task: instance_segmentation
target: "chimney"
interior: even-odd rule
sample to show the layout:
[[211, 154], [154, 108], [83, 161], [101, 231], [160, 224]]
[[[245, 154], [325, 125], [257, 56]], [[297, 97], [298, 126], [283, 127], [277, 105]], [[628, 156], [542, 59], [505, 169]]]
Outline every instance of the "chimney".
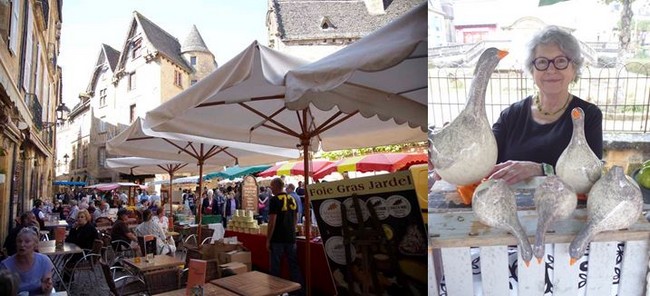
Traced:
[[364, 0], [365, 5], [367, 10], [370, 15], [381, 15], [385, 14], [384, 5], [384, 1], [382, 0]]

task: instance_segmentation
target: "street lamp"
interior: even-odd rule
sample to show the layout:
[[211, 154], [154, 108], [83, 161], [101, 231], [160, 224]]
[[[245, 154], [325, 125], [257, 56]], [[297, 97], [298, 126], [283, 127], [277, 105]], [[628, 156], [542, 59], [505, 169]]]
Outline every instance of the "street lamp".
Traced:
[[63, 156], [64, 160], [64, 164], [67, 164], [68, 162], [69, 157], [67, 153]]
[[56, 120], [55, 122], [42, 122], [42, 124], [43, 128], [47, 128], [56, 124], [65, 122], [65, 115], [70, 112], [69, 108], [65, 106], [65, 103], [61, 102], [57, 107], [55, 110], [57, 115]]

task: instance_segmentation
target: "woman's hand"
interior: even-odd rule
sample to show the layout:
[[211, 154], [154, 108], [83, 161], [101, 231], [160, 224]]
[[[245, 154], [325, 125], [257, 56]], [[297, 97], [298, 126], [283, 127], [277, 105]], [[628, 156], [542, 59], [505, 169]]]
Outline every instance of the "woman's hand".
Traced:
[[47, 273], [42, 279], [41, 282], [41, 289], [44, 295], [50, 295], [52, 291], [53, 287], [53, 283], [52, 279], [51, 274]]
[[507, 161], [496, 165], [490, 174], [489, 179], [503, 179], [507, 184], [511, 185], [530, 178], [534, 176], [539, 176], [543, 175], [542, 169], [540, 164], [535, 162], [527, 161]]

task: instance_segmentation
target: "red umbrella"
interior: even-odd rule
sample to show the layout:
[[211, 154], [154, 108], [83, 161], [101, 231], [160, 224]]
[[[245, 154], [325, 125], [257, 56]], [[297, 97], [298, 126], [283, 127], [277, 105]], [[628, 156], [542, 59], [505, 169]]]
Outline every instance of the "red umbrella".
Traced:
[[341, 173], [351, 171], [365, 172], [380, 171], [385, 171], [394, 172], [399, 170], [406, 169], [412, 165], [427, 163], [428, 156], [423, 153], [418, 154], [400, 153], [379, 153], [377, 154], [373, 154], [346, 158], [326, 166], [314, 173], [313, 176], [315, 179], [319, 179], [330, 174], [331, 173], [337, 171]]
[[[262, 172], [258, 174], [258, 176], [265, 177], [287, 175], [291, 175], [300, 176], [304, 175], [304, 161], [298, 162], [290, 162], [273, 166]], [[311, 175], [318, 171], [325, 166], [332, 164], [333, 162], [326, 160], [314, 160], [310, 162], [312, 166], [310, 170]]]

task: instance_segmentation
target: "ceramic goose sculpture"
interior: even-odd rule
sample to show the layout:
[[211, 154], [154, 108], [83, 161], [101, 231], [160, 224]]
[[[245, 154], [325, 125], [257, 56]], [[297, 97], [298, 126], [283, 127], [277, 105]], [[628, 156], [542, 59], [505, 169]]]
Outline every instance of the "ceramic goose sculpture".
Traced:
[[586, 141], [584, 129], [584, 112], [580, 107], [576, 107], [571, 112], [573, 123], [573, 135], [568, 145], [558, 159], [556, 166], [557, 175], [568, 184], [572, 186], [577, 194], [583, 194], [587, 193], [595, 182], [600, 178], [602, 170], [602, 162], [591, 149]]
[[515, 194], [503, 179], [491, 179], [485, 181], [477, 187], [472, 198], [472, 208], [479, 221], [482, 223], [495, 228], [506, 230], [515, 236], [522, 251], [521, 257], [528, 266], [532, 256], [532, 249], [530, 243], [517, 215], [517, 211]]
[[469, 92], [469, 96], [465, 109], [449, 124], [440, 130], [430, 133], [429, 137], [432, 144], [430, 148], [430, 158], [438, 175], [444, 180], [455, 185], [467, 185], [475, 183], [484, 178], [493, 168], [496, 163], [497, 155], [497, 144], [488, 121], [485, 108], [485, 96], [488, 82], [492, 73], [501, 59], [507, 55], [507, 51], [502, 51], [495, 48], [489, 48], [483, 52], [477, 63]]
[[545, 251], [545, 235], [550, 225], [554, 222], [569, 217], [576, 207], [577, 203], [577, 196], [572, 187], [564, 182], [558, 176], [553, 175], [546, 177], [545, 181], [536, 188], [534, 195], [534, 201], [538, 215], [538, 219], [535, 242], [533, 248], [533, 254], [537, 258], [538, 264], [542, 262]]
[[629, 177], [625, 175], [622, 167], [618, 166], [613, 166], [607, 173], [594, 184], [589, 192], [589, 198], [587, 201], [587, 206], [588, 216], [587, 223], [570, 244], [569, 251], [571, 258], [571, 264], [583, 256], [587, 247], [595, 235], [601, 232], [623, 229], [628, 227], [637, 221], [641, 214], [643, 203], [642, 194], [640, 189], [636, 183]]

